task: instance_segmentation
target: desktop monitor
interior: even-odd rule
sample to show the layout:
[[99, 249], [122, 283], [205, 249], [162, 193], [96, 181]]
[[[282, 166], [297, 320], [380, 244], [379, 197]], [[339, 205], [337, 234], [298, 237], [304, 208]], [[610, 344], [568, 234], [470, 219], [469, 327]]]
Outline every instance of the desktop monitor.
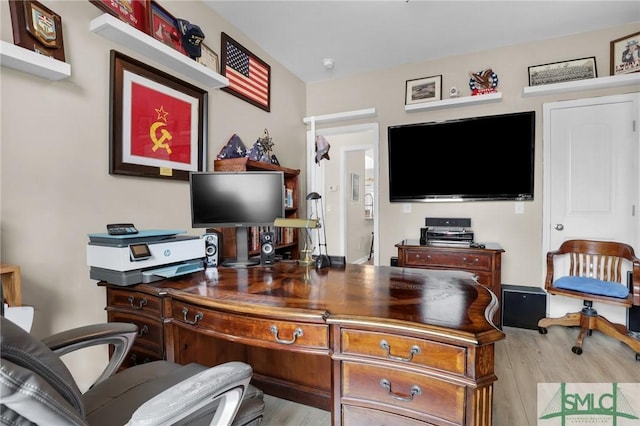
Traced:
[[276, 217], [284, 217], [284, 199], [285, 195], [284, 176], [282, 172], [266, 171], [248, 171], [244, 172], [195, 172], [190, 174], [190, 187], [192, 227], [197, 228], [215, 228], [230, 227], [236, 229], [236, 259], [223, 259], [223, 266], [242, 267], [258, 264], [260, 258], [249, 258], [248, 228], [255, 226], [272, 226]]

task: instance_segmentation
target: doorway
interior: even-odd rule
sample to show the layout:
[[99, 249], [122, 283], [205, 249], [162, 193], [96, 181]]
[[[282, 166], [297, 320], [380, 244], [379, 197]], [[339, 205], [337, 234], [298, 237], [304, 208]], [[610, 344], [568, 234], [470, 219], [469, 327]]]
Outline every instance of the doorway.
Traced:
[[[378, 213], [378, 146], [379, 136], [377, 123], [319, 129], [315, 129], [315, 135], [308, 132], [307, 136], [309, 156], [308, 183], [309, 192], [316, 191], [322, 196], [325, 219], [324, 225], [327, 237], [327, 250], [329, 255], [345, 256], [348, 263], [367, 263], [370, 257], [373, 264], [379, 264], [377, 255]], [[329, 160], [321, 160], [319, 164], [315, 164], [315, 139], [316, 135], [321, 135], [330, 142]], [[318, 247], [316, 239], [313, 246]]]

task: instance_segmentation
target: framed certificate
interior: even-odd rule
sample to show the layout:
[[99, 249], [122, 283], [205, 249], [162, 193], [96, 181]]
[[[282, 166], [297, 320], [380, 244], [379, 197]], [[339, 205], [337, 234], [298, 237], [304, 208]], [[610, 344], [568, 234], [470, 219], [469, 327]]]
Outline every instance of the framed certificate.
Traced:
[[198, 62], [216, 72], [219, 72], [219, 59], [217, 54], [210, 48], [206, 44], [202, 43], [201, 46], [201, 56], [197, 58], [197, 62]]

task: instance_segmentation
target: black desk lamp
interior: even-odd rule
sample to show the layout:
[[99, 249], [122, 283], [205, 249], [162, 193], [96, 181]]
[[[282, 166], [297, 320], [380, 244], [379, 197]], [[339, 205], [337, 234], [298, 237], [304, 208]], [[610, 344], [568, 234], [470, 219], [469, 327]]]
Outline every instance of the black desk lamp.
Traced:
[[[311, 192], [306, 197], [306, 201], [312, 200], [314, 201], [315, 209], [315, 217], [318, 222], [318, 255], [316, 258], [316, 268], [319, 269], [332, 266], [327, 251], [327, 243], [326, 230], [324, 226], [324, 214], [322, 202], [322, 197], [316, 192]], [[319, 228], [322, 228], [323, 232], [323, 238], [321, 241]], [[314, 210], [312, 206], [310, 219], [314, 217]], [[318, 200], [320, 200], [320, 209], [318, 206]], [[322, 253], [322, 248], [324, 245], [324, 253]], [[319, 217], [322, 213], [322, 218]]]

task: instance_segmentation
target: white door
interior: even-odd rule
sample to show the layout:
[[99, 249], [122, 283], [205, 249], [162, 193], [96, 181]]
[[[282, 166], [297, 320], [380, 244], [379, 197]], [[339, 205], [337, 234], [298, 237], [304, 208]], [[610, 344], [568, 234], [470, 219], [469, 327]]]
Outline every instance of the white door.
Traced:
[[637, 217], [635, 213], [638, 190], [638, 132], [636, 128], [638, 115], [638, 94], [633, 94], [545, 104], [543, 121], [545, 128], [544, 148], [545, 158], [544, 164], [549, 168], [545, 172], [545, 193], [548, 197], [548, 221], [545, 227], [549, 237], [544, 251], [558, 247], [563, 241], [574, 238], [619, 241], [629, 243], [635, 247]]
[[[639, 157], [638, 146], [640, 140], [638, 130], [640, 93], [544, 104], [543, 127], [544, 174], [543, 262], [547, 251], [557, 248], [563, 241], [574, 238], [619, 241], [628, 243], [638, 251], [638, 216], [636, 212], [639, 190], [638, 163]], [[549, 302], [549, 316], [560, 316], [567, 312], [579, 310], [581, 305], [572, 299], [552, 297]], [[598, 306], [604, 315], [617, 322], [625, 322], [623, 309]], [[546, 268], [543, 264], [543, 281]]]

